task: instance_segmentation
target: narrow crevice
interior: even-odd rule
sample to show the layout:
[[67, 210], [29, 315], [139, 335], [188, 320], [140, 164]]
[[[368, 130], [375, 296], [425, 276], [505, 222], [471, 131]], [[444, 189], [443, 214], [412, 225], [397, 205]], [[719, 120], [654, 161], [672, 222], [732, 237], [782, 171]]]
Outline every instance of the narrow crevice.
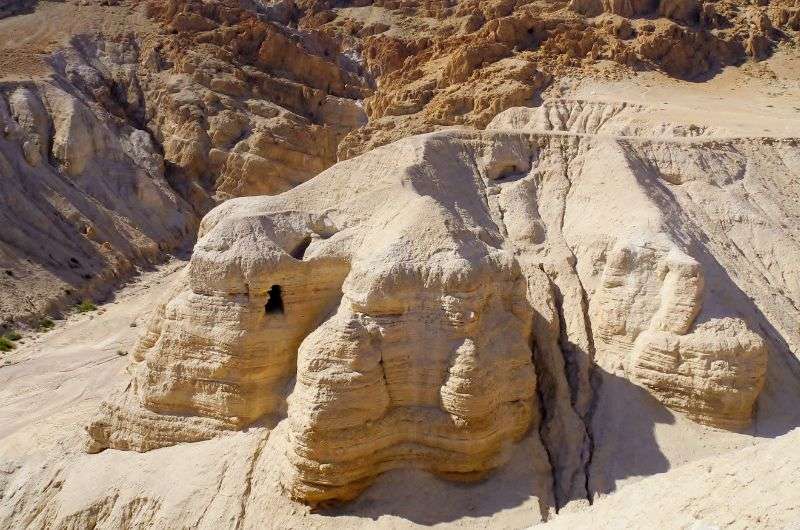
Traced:
[[297, 260], [303, 260], [306, 252], [312, 241], [312, 237], [306, 236], [290, 253], [291, 257]]
[[559, 323], [559, 328], [558, 343], [564, 359], [565, 376], [570, 392], [570, 398], [573, 409], [576, 402], [578, 393], [577, 370], [576, 364], [574, 359], [575, 355], [573, 348], [568, 339], [568, 333], [565, 326], [564, 301], [563, 295], [560, 288], [551, 278], [551, 287], [554, 294], [554, 301]]
[[[582, 427], [582, 434], [583, 441], [580, 447], [574, 449], [579, 452], [579, 468], [583, 473], [583, 493], [590, 505], [593, 501], [589, 488], [590, 477], [589, 473], [594, 449], [594, 443], [591, 431], [591, 422], [596, 396], [596, 388], [592, 381], [594, 364], [594, 351], [593, 340], [589, 330], [589, 341], [591, 352], [584, 352], [590, 356], [588, 368], [590, 398], [588, 409], [583, 413], [576, 408], [576, 404], [580, 388], [579, 366], [574, 356], [582, 354], [569, 342], [564, 311], [564, 299], [560, 289], [548, 274], [553, 295], [553, 300], [558, 320], [558, 326], [557, 335], [554, 339], [563, 360], [563, 377], [567, 387], [569, 402], [569, 407]], [[588, 317], [585, 291], [581, 284], [582, 302], [581, 310], [587, 326], [589, 325], [587, 321]], [[573, 498], [566, 498], [558, 502], [557, 510]], [[578, 476], [573, 476], [574, 481]]]
[[587, 500], [591, 506], [594, 500], [594, 495], [591, 486], [591, 469], [595, 448], [595, 442], [593, 432], [593, 419], [597, 404], [597, 398], [602, 381], [598, 373], [594, 368], [594, 363], [590, 370], [589, 378], [591, 391], [591, 399], [588, 411], [584, 419], [587, 444], [587, 455], [584, 466], [585, 487]]
[[593, 416], [597, 405], [597, 399], [601, 380], [595, 368], [595, 361], [596, 351], [589, 313], [589, 302], [586, 290], [577, 272], [577, 258], [573, 251], [573, 255], [575, 259], [574, 272], [577, 279], [581, 295], [581, 306], [585, 331], [588, 342], [589, 355], [588, 374], [590, 396], [588, 408], [585, 414], [581, 416], [585, 426], [587, 453], [584, 466], [585, 486], [588, 504], [593, 504], [593, 495], [590, 485], [591, 466], [594, 454], [595, 445], [592, 427]]
[[[590, 505], [593, 503], [593, 495], [590, 486], [591, 465], [594, 451], [594, 439], [592, 429], [592, 420], [596, 406], [599, 387], [601, 382], [595, 369], [595, 345], [588, 312], [589, 304], [587, 293], [577, 273], [577, 259], [574, 255], [576, 262], [571, 272], [576, 278], [581, 295], [580, 305], [586, 338], [588, 342], [586, 352], [577, 351], [568, 338], [568, 332], [565, 326], [564, 299], [560, 289], [553, 281], [552, 285], [559, 321], [559, 345], [564, 356], [565, 368], [565, 375], [570, 391], [571, 402], [573, 409], [584, 425], [585, 443], [582, 456], [586, 498]], [[586, 410], [578, 410], [584, 407], [576, 407], [580, 391], [581, 381], [579, 372], [581, 368], [575, 357], [582, 354], [588, 356], [587, 363], [589, 390], [589, 401]]]
[[[544, 363], [539, 361], [539, 351], [533, 335], [530, 340], [532, 355], [532, 361], [537, 379], [536, 390], [537, 394], [540, 417], [538, 432], [540, 440], [547, 456], [551, 471], [551, 487], [555, 512], [557, 515], [561, 507], [558, 498], [558, 476], [554, 459], [547, 441], [546, 431], [548, 423], [548, 408], [544, 405], [552, 400], [546, 395], [545, 388], [545, 384], [552, 385], [552, 382], [547, 382], [549, 378], [542, 367]], [[549, 510], [542, 509], [541, 500], [540, 503], [540, 511], [542, 512], [543, 522], [547, 522], [549, 513]]]

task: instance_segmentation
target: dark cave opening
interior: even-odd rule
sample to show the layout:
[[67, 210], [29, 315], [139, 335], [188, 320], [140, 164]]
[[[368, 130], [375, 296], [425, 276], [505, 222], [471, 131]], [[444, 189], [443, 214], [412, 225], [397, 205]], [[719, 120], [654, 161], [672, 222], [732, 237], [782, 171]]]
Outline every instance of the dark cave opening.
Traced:
[[269, 289], [268, 294], [267, 302], [265, 305], [265, 314], [283, 314], [285, 313], [282, 297], [281, 287], [278, 285], [274, 285]]

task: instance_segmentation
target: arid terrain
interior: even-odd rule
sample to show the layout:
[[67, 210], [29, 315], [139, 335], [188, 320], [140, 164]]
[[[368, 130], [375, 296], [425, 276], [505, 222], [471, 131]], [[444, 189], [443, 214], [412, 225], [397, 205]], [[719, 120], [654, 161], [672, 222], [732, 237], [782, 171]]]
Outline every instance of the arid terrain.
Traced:
[[497, 0], [334, 1], [330, 0], [0, 0], [0, 528], [402, 528], [420, 526], [476, 528], [800, 528], [800, 285], [800, 4], [794, 0]]

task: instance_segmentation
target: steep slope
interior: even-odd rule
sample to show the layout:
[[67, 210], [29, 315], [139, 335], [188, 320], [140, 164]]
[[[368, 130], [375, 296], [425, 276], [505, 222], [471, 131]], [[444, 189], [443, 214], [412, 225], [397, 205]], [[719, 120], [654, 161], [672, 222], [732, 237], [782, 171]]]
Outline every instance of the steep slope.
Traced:
[[0, 313], [8, 320], [48, 312], [65, 303], [74, 303], [86, 297], [103, 297], [116, 282], [131, 274], [136, 265], [146, 265], [162, 260], [162, 253], [190, 239], [197, 222], [188, 205], [174, 192], [165, 179], [163, 159], [147, 134], [113, 118], [75, 94], [51, 84], [29, 83], [0, 87], [0, 127], [5, 131], [0, 140], [0, 220], [4, 228], [0, 241], [0, 287], [4, 295], [0, 300]]

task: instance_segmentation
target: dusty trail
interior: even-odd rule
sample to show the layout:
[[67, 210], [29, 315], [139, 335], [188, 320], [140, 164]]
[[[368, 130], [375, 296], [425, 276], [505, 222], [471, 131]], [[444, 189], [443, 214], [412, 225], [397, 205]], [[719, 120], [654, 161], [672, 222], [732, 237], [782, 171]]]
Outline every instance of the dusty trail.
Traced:
[[129, 363], [127, 357], [116, 353], [130, 350], [140, 330], [153, 308], [153, 299], [162, 287], [172, 279], [185, 264], [181, 259], [174, 259], [154, 270], [143, 273], [119, 291], [112, 300], [102, 306], [95, 312], [71, 315], [64, 321], [58, 321], [54, 330], [25, 337], [22, 346], [3, 355], [0, 376], [0, 440], [20, 430], [34, 425], [71, 408], [91, 408], [108, 390], [121, 370]]

